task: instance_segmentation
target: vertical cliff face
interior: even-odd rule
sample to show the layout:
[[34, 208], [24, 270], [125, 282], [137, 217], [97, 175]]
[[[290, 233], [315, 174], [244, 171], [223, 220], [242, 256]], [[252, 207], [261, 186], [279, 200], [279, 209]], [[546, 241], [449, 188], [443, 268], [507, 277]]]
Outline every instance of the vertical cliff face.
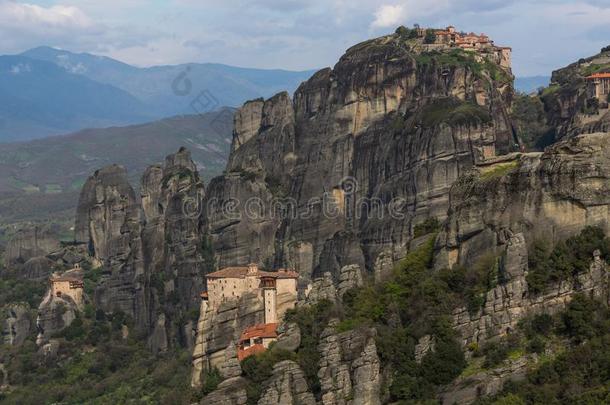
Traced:
[[543, 91], [541, 97], [545, 105], [549, 124], [555, 128], [556, 139], [561, 139], [589, 133], [610, 131], [610, 111], [607, 100], [593, 100], [587, 90], [588, 85], [586, 78], [592, 74], [610, 71], [610, 50], [605, 50], [597, 55], [584, 59], [553, 72], [551, 80], [551, 86]]
[[144, 326], [148, 324], [145, 285], [145, 278], [142, 251], [140, 206], [135, 193], [128, 181], [126, 170], [120, 166], [114, 165], [96, 171], [86, 182], [82, 189], [78, 205], [75, 229], [76, 240], [87, 245], [95, 266], [102, 266], [103, 272], [102, 278], [95, 291], [95, 301], [98, 308], [108, 312], [119, 310], [133, 317], [137, 325]]
[[203, 198], [204, 188], [196, 167], [191, 159], [190, 152], [183, 148], [176, 153], [168, 156], [163, 165], [155, 165], [148, 168], [142, 178], [141, 192], [144, 223], [142, 233], [145, 266], [150, 275], [151, 286], [154, 290], [154, 303], [150, 309], [161, 307], [171, 340], [180, 339], [184, 344], [192, 341], [192, 332], [184, 330], [178, 332], [170, 330], [169, 325], [181, 318], [190, 310], [199, 308], [199, 295], [204, 288], [204, 282], [202, 250], [204, 236], [200, 224], [200, 205]]
[[97, 171], [84, 185], [77, 210], [76, 229], [76, 240], [86, 244], [95, 264], [103, 267], [103, 277], [96, 289], [95, 299], [99, 308], [108, 311], [121, 310], [134, 318], [136, 325], [151, 333], [150, 345], [155, 351], [164, 350], [175, 344], [192, 345], [193, 329], [188, 312], [199, 307], [199, 294], [204, 288], [203, 242], [205, 237], [201, 225], [200, 208], [204, 187], [188, 151], [182, 148], [175, 154], [169, 155], [163, 165], [154, 165], [147, 169], [142, 178], [141, 199], [136, 198], [136, 194], [128, 182], [125, 168], [112, 166]]
[[5, 255], [5, 262], [8, 268], [12, 268], [25, 263], [31, 259], [46, 255], [59, 249], [59, 239], [57, 234], [47, 227], [36, 226], [31, 228], [21, 230], [11, 239], [7, 245]]
[[[226, 175], [212, 181], [207, 195], [208, 223], [221, 266], [247, 263], [251, 261], [289, 265], [299, 270], [305, 281], [315, 272], [331, 270], [336, 279], [343, 265], [361, 264], [372, 270], [379, 253], [401, 256], [412, 236], [413, 225], [429, 217], [446, 215], [450, 185], [474, 164], [496, 154], [509, 151], [516, 145], [506, 113], [512, 98], [511, 74], [496, 65], [457, 53], [449, 55], [411, 53], [398, 36], [393, 35], [366, 42], [349, 49], [334, 68], [321, 70], [299, 87], [291, 101], [284, 92], [268, 100], [257, 100], [247, 103], [236, 114], [233, 147]], [[274, 209], [273, 201], [289, 196], [282, 216]], [[333, 266], [321, 271], [320, 260]]]
[[539, 236], [556, 241], [567, 238], [588, 225], [602, 227], [606, 232], [610, 232], [610, 152], [608, 148], [610, 133], [599, 133], [578, 136], [552, 146], [543, 154], [537, 153], [523, 155], [508, 163], [502, 163], [486, 168], [486, 172], [474, 172], [461, 178], [452, 189], [449, 216], [446, 228], [439, 236], [438, 244], [442, 248], [437, 260], [438, 267], [449, 267], [456, 263], [469, 264], [482, 252], [504, 249], [511, 233], [524, 233], [528, 241]]

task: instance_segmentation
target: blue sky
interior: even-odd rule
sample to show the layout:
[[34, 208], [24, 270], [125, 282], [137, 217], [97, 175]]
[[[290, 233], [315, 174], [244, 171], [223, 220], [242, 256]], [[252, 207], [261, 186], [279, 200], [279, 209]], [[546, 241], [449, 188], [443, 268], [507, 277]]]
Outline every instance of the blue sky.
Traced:
[[451, 24], [461, 29], [490, 35], [498, 44], [512, 46], [514, 50], [514, 71], [519, 76], [546, 74], [579, 58], [597, 53], [601, 47], [610, 44], [610, 0], [396, 0], [392, 1], [350, 0], [91, 0], [34, 0], [26, 1], [0, 0], [0, 54], [16, 53], [40, 45], [49, 45], [75, 51], [102, 54], [139, 66], [193, 62], [216, 62], [248, 67], [296, 69], [301, 70], [332, 66], [349, 46], [366, 39], [392, 32], [399, 24], [442, 27]]

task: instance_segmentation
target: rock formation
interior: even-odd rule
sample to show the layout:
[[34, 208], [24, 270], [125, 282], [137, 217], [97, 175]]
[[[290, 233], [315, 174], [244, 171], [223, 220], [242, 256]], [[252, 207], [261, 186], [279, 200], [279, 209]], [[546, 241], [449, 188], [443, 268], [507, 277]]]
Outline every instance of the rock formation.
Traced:
[[103, 272], [101, 282], [96, 286], [95, 295], [96, 307], [107, 312], [120, 310], [132, 317], [140, 327], [149, 324], [146, 303], [141, 236], [140, 209], [135, 193], [128, 181], [126, 170], [120, 166], [114, 165], [99, 170], [89, 177], [82, 189], [79, 200], [75, 225], [75, 236], [77, 241], [87, 245], [95, 267], [102, 266]]
[[519, 321], [528, 315], [543, 313], [553, 314], [563, 310], [571, 300], [574, 294], [581, 292], [593, 297], [597, 297], [607, 301], [608, 297], [608, 270], [607, 265], [599, 256], [599, 251], [593, 259], [589, 271], [578, 275], [575, 279], [559, 282], [549, 286], [540, 295], [529, 291], [526, 279], [527, 271], [527, 255], [524, 262], [522, 253], [526, 245], [522, 234], [511, 237], [507, 251], [507, 263], [520, 263], [518, 267], [511, 268], [509, 272], [511, 276], [510, 280], [498, 286], [487, 292], [484, 307], [475, 314], [470, 314], [467, 308], [458, 308], [454, 313], [454, 327], [461, 339], [464, 347], [471, 343], [481, 344], [487, 340], [505, 335], [515, 330]]
[[[204, 187], [189, 151], [182, 147], [177, 153], [167, 156], [163, 165], [154, 165], [148, 168], [143, 175], [141, 188], [143, 217], [142, 236], [144, 264], [151, 287], [155, 290], [149, 306], [151, 311], [156, 307], [162, 308], [163, 314], [155, 314], [158, 328], [161, 316], [167, 319], [169, 325], [186, 313], [199, 307], [200, 294], [204, 289], [205, 266], [202, 254], [204, 235], [200, 223], [200, 205], [203, 198]], [[169, 328], [166, 337], [175, 343], [180, 343], [186, 346], [192, 339], [192, 328], [188, 331], [183, 329], [173, 330]]]
[[318, 374], [320, 380], [322, 393], [322, 404], [327, 405], [370, 405], [381, 404], [380, 395], [381, 382], [380, 365], [374, 338], [376, 330], [357, 330], [340, 333], [335, 332], [336, 322], [331, 321], [328, 327], [322, 334], [319, 349], [321, 359]]
[[[212, 181], [206, 195], [207, 220], [220, 266], [237, 265], [253, 261], [286, 265], [299, 271], [304, 285], [329, 270], [335, 279], [343, 266], [354, 263], [373, 270], [377, 256], [389, 249], [394, 258], [404, 255], [415, 224], [431, 216], [445, 217], [449, 201], [449, 188], [457, 178], [476, 163], [496, 154], [510, 151], [515, 144], [506, 112], [512, 96], [511, 73], [495, 66], [496, 75], [485, 69], [474, 73], [466, 62], [444, 65], [409, 50], [397, 34], [365, 42], [350, 48], [333, 69], [321, 70], [298, 88], [292, 100], [283, 92], [268, 100], [256, 100], [246, 103], [236, 114], [232, 151], [225, 175]], [[277, 200], [287, 196], [285, 205], [278, 208]]]
[[247, 392], [246, 390], [247, 380], [241, 377], [235, 377], [223, 381], [218, 386], [216, 390], [204, 397], [200, 403], [203, 405], [247, 405]]
[[[607, 146], [610, 142], [610, 132], [575, 137], [549, 147], [543, 154], [537, 153], [525, 154], [508, 163], [499, 163], [495, 168], [487, 168], [489, 174], [474, 172], [464, 176], [456, 183], [451, 192], [451, 204], [446, 228], [439, 236], [438, 245], [442, 247], [437, 259], [437, 267], [450, 267], [457, 262], [464, 264], [472, 263], [482, 252], [502, 250], [512, 233], [523, 233], [528, 240], [541, 236], [556, 242], [577, 233], [587, 225], [602, 227], [606, 232], [610, 232], [610, 150]], [[495, 176], [493, 170], [500, 170]]]
[[33, 227], [20, 230], [13, 236], [7, 245], [5, 255], [5, 260], [8, 267], [11, 268], [18, 264], [22, 264], [33, 258], [43, 256], [54, 251], [59, 249], [59, 242], [57, 234], [53, 230], [48, 227], [33, 226]]
[[199, 307], [199, 294], [204, 288], [203, 279], [206, 269], [203, 256], [205, 233], [202, 229], [199, 210], [203, 194], [203, 184], [188, 151], [184, 148], [167, 157], [163, 165], [154, 165], [147, 169], [142, 178], [141, 200], [128, 182], [125, 169], [115, 165], [99, 170], [87, 180], [81, 193], [76, 217], [76, 240], [87, 246], [95, 266], [103, 267], [103, 276], [95, 291], [96, 306], [108, 312], [119, 310], [134, 318], [136, 326], [149, 334], [149, 346], [155, 351], [164, 351], [175, 345], [192, 346], [194, 330], [186, 315]]
[[198, 325], [197, 338], [193, 353], [193, 373], [191, 382], [192, 386], [200, 386], [202, 374], [214, 368], [222, 369], [228, 358], [232, 358], [232, 350], [234, 350], [234, 342], [238, 342], [242, 331], [247, 327], [258, 324], [264, 323], [264, 305], [255, 293], [246, 293], [238, 299], [230, 299], [223, 302], [217, 311], [201, 311]]
[[38, 333], [36, 342], [39, 346], [47, 343], [54, 334], [69, 326], [76, 318], [78, 311], [82, 309], [67, 295], [59, 296], [53, 296], [50, 288], [38, 308], [38, 313], [36, 321], [36, 325]]
[[310, 392], [303, 372], [295, 362], [289, 360], [285, 360], [274, 365], [272, 377], [267, 381], [263, 389], [263, 394], [257, 405], [274, 405], [278, 404], [295, 405], [316, 405], [314, 395]]
[[3, 309], [4, 314], [4, 319], [2, 327], [3, 343], [10, 346], [19, 346], [23, 343], [33, 330], [33, 321], [30, 314], [30, 307], [26, 304], [8, 304]]

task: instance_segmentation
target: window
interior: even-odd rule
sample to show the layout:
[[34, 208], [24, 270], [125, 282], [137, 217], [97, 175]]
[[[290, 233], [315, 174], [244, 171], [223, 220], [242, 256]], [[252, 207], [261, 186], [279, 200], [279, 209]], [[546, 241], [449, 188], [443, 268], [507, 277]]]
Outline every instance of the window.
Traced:
[[262, 344], [263, 342], [262, 338], [255, 338], [254, 340], [254, 344]]

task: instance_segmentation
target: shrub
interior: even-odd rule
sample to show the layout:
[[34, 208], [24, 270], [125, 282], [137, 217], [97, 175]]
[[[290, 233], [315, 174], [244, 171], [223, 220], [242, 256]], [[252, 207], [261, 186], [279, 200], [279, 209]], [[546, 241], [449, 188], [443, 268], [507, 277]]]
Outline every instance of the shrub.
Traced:
[[534, 338], [529, 341], [527, 349], [529, 353], [537, 353], [539, 354], [544, 352], [546, 345], [546, 343], [544, 339], [539, 336], [535, 336]]
[[217, 389], [218, 385], [222, 382], [222, 376], [217, 368], [214, 368], [210, 371], [206, 372], [202, 378], [203, 380], [202, 391], [203, 395], [206, 395]]
[[436, 42], [436, 33], [434, 29], [427, 29], [425, 34], [424, 41], [425, 44], [432, 44]]
[[550, 283], [568, 279], [588, 270], [594, 250], [599, 250], [604, 258], [608, 257], [610, 250], [610, 239], [606, 237], [602, 228], [589, 226], [584, 228], [580, 233], [556, 244], [552, 250], [548, 241], [535, 241], [530, 249], [529, 262], [529, 270], [527, 280], [530, 291], [536, 294], [542, 292]]
[[414, 233], [413, 237], [416, 238], [432, 233], [439, 231], [441, 225], [439, 221], [436, 217], [430, 217], [423, 222], [415, 225], [414, 229]]

